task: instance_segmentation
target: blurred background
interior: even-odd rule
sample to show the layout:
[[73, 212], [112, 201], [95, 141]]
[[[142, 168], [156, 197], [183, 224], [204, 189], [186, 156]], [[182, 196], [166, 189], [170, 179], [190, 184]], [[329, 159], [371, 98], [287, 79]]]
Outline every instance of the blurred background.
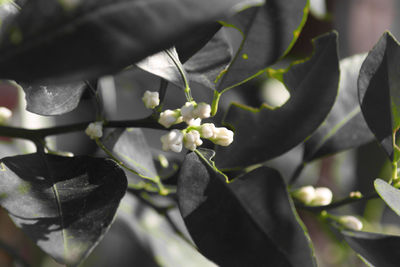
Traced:
[[[178, 267], [214, 265], [198, 253], [180, 237], [176, 235], [162, 215], [139, 202], [135, 198], [127, 196], [123, 201], [116, 220], [109, 232], [90, 257], [82, 266], [165, 266]], [[311, 39], [333, 29], [339, 31], [339, 54], [342, 59], [355, 54], [368, 52], [378, 40], [385, 30], [390, 30], [394, 36], [400, 37], [400, 25], [399, 21], [400, 1], [390, 0], [311, 0], [311, 11], [301, 35], [290, 53], [286, 58], [286, 63], [310, 55], [312, 51]], [[390, 176], [390, 166], [383, 152], [376, 143], [371, 143], [354, 150], [347, 151], [309, 164], [298, 181], [297, 186], [310, 184], [332, 188], [335, 198], [346, 197], [351, 191], [358, 190], [364, 193], [372, 192], [374, 178], [386, 178]], [[159, 79], [139, 69], [130, 69], [114, 77], [103, 77], [98, 84], [98, 92], [101, 96], [108, 119], [131, 119], [142, 118], [150, 114], [144, 107], [140, 99], [145, 90], [158, 90]], [[95, 103], [92, 98], [84, 96], [77, 109], [67, 114], [54, 117], [43, 117], [25, 111], [24, 92], [9, 82], [3, 80], [0, 84], [0, 106], [6, 106], [14, 112], [10, 125], [31, 128], [39, 128], [95, 119]], [[36, 266], [53, 267], [60, 266], [38, 249], [10, 220], [4, 210], [0, 210], [0, 267], [17, 266]], [[365, 266], [344, 242], [311, 215], [306, 212], [299, 212], [310, 233], [315, 248], [319, 266], [325, 267], [342, 266]], [[244, 85], [246, 90], [235, 89], [228, 92], [222, 99], [220, 117], [231, 101], [240, 102], [257, 108], [263, 101], [273, 106], [281, 106], [290, 96], [281, 84], [261, 77]], [[340, 214], [354, 214], [364, 217], [365, 230], [400, 233], [400, 219], [378, 199], [347, 206], [333, 212]], [[90, 142], [83, 132], [61, 135], [48, 140], [51, 147], [55, 150], [72, 152], [76, 155], [97, 153], [95, 142]], [[303, 147], [299, 146], [278, 158], [265, 164], [277, 168], [287, 180], [301, 159]], [[0, 138], [0, 157], [8, 156], [36, 151], [33, 144], [19, 140]], [[171, 84], [167, 91], [165, 108], [178, 108], [185, 101], [184, 94]], [[193, 84], [192, 90], [194, 97], [197, 101], [211, 102], [213, 93], [208, 89]], [[161, 145], [159, 140], [160, 132], [155, 130], [145, 130], [147, 141], [157, 152]], [[185, 233], [184, 226], [176, 209], [172, 209], [170, 216]], [[22, 257], [23, 261], [15, 260], [13, 256], [15, 252]], [[185, 153], [181, 153], [175, 160], [179, 162]]]

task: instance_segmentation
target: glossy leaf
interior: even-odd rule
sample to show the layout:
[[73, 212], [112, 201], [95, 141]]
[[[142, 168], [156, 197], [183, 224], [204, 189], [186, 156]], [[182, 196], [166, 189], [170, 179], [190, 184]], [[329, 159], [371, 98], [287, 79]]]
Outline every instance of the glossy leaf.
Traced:
[[234, 60], [229, 67], [226, 74], [222, 78], [218, 88], [219, 91], [243, 81], [276, 62], [280, 58], [286, 54], [297, 39], [306, 19], [308, 12], [308, 7], [307, 0], [268, 0], [265, 5], [251, 8], [240, 13], [227, 22], [227, 24], [239, 29], [243, 37], [243, 43], [240, 47]]
[[23, 86], [23, 90], [25, 91], [25, 96], [27, 103], [26, 109], [31, 112], [41, 115], [49, 116], [52, 115], [60, 115], [71, 111], [75, 109], [78, 105], [80, 101], [81, 97], [84, 92], [86, 88], [86, 84], [83, 82], [76, 82], [72, 83], [63, 85], [43, 85]]
[[[124, 130], [116, 129], [105, 141], [105, 145], [110, 148], [116, 157], [123, 162], [128, 167], [136, 171], [139, 175], [151, 178], [154, 178], [158, 176], [151, 152], [145, 137], [141, 129], [139, 128], [129, 128], [131, 129]], [[143, 180], [138, 176], [128, 171], [127, 170], [128, 183], [135, 184]]]
[[146, 71], [162, 78], [174, 84], [183, 89], [186, 87], [185, 82], [180, 71], [184, 71], [178, 55], [174, 47], [169, 49], [164, 50], [146, 58], [140, 62], [136, 63], [136, 66]]
[[393, 147], [393, 134], [400, 126], [400, 68], [398, 64], [400, 57], [400, 47], [398, 43], [390, 33], [386, 32], [371, 51], [368, 55], [361, 68], [358, 82], [359, 98], [362, 112], [369, 127], [391, 160], [398, 160], [400, 157], [400, 153], [398, 149]]
[[181, 62], [184, 63], [192, 57], [196, 53], [206, 45], [217, 32], [221, 29], [222, 25], [217, 22], [213, 22], [208, 25], [204, 27], [197, 29], [193, 31], [186, 37], [179, 40], [175, 45], [178, 54]]
[[183, 164], [178, 181], [178, 198], [180, 210], [189, 231], [200, 252], [220, 266], [282, 266], [315, 266], [314, 260], [308, 237], [297, 216], [287, 192], [286, 187], [279, 173], [272, 169], [262, 167], [244, 175], [227, 184], [224, 177], [196, 154], [192, 152], [187, 155]]
[[259, 109], [255, 109], [237, 104], [232, 105], [227, 112], [224, 123], [231, 126], [235, 132], [233, 143], [227, 147], [218, 147], [216, 160], [217, 166], [224, 169], [229, 168], [242, 167], [262, 162], [280, 155], [297, 145], [313, 133], [324, 120], [334, 104], [337, 93], [339, 78], [339, 71], [337, 49], [337, 33], [330, 33], [315, 39], [315, 51], [311, 59], [302, 63], [293, 65], [283, 76], [283, 80], [291, 95], [290, 99], [282, 106], [276, 109], [271, 109], [263, 104]]
[[185, 69], [189, 75], [190, 80], [198, 83], [203, 85], [207, 88], [215, 90], [216, 85], [215, 82], [217, 78], [220, 74], [227, 66], [231, 60], [233, 55], [232, 49], [227, 39], [224, 29], [221, 29], [206, 45], [184, 64]]
[[341, 232], [344, 236], [345, 239], [350, 246], [352, 248], [359, 254], [364, 258], [371, 264], [378, 267], [398, 267], [400, 260], [400, 254], [397, 252], [400, 245], [400, 236], [389, 235], [385, 234], [365, 232], [355, 231], [346, 230]]
[[325, 122], [324, 122], [305, 144], [305, 149], [303, 159], [305, 163], [321, 157], [339, 152], [346, 149], [357, 147], [373, 140], [374, 136], [369, 129], [361, 113], [361, 109], [358, 100], [357, 80], [361, 66], [367, 54], [360, 54], [344, 59], [340, 61], [340, 72], [339, 93], [335, 103]]
[[194, 30], [207, 25], [212, 22], [225, 17], [254, 4], [258, 4], [261, 0], [206, 0], [202, 1], [192, 0], [177, 1], [173, 0], [159, 1], [135, 0], [94, 0], [58, 1], [37, 0], [26, 2], [16, 20], [9, 26], [6, 35], [10, 36], [0, 44], [0, 69], [1, 77], [25, 82], [38, 82], [46, 84], [56, 80], [63, 82], [92, 79], [107, 74], [113, 73], [154, 53], [168, 48]]
[[400, 190], [396, 188], [384, 181], [380, 179], [376, 179], [374, 182], [375, 189], [379, 195], [385, 202], [396, 214], [400, 216]]
[[14, 157], [6, 157], [1, 160], [0, 179], [0, 204], [8, 211], [10, 216], [17, 226], [21, 228], [38, 246], [60, 263], [76, 266], [83, 260], [104, 236], [112, 222], [120, 201], [126, 191], [126, 178], [123, 171], [111, 160], [83, 156], [70, 158], [51, 155], [28, 154]]

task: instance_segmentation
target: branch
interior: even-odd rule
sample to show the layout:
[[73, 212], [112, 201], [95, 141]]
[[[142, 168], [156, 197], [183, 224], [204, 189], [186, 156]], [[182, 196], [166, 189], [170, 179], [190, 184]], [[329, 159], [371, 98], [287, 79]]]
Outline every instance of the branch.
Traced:
[[298, 208], [311, 211], [314, 212], [320, 212], [326, 210], [334, 209], [348, 204], [352, 204], [361, 201], [366, 201], [372, 199], [377, 198], [380, 196], [375, 192], [374, 192], [360, 198], [348, 197], [341, 200], [336, 201], [328, 205], [320, 206], [308, 206], [298, 203], [296, 205]]
[[[38, 129], [30, 129], [14, 127], [4, 126], [0, 126], [0, 136], [8, 137], [13, 138], [18, 138], [30, 140], [36, 142], [43, 139], [48, 136], [61, 134], [85, 130], [88, 125], [95, 121], [87, 121], [84, 122], [60, 126]], [[143, 119], [134, 120], [114, 121], [106, 121], [103, 126], [105, 128], [123, 128], [136, 127], [158, 129], [163, 130], [167, 129], [161, 125], [151, 116]], [[178, 125], [170, 128], [175, 129], [181, 129], [182, 127]]]

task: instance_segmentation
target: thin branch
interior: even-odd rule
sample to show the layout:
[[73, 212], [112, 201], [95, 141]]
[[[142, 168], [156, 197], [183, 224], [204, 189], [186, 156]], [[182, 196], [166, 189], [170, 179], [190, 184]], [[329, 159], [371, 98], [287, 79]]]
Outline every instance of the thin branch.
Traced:
[[352, 204], [357, 202], [370, 200], [371, 199], [377, 198], [380, 196], [375, 192], [374, 192], [360, 198], [348, 197], [341, 200], [336, 201], [328, 205], [320, 206], [307, 206], [299, 203], [295, 206], [301, 209], [308, 210], [314, 212], [320, 212], [326, 210], [334, 209], [348, 204]]

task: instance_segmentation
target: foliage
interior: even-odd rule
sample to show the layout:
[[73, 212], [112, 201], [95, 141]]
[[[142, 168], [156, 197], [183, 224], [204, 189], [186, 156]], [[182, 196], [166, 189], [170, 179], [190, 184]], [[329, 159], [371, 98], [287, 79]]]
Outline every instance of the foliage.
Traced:
[[[70, 266], [83, 264], [108, 231], [114, 221], [128, 223], [141, 238], [133, 238], [140, 249], [147, 250], [144, 239], [157, 243], [157, 237], [139, 230], [141, 222], [140, 209], [149, 209], [170, 227], [168, 234], [203, 264], [212, 266], [211, 261], [221, 266], [317, 266], [313, 245], [300, 213], [308, 211], [347, 244], [368, 264], [378, 266], [396, 266], [399, 236], [374, 232], [366, 232], [358, 218], [339, 213], [329, 213], [331, 209], [355, 202], [379, 197], [399, 216], [400, 182], [397, 172], [400, 149], [395, 141], [400, 127], [400, 46], [392, 35], [387, 31], [369, 53], [339, 60], [337, 32], [324, 33], [313, 40], [314, 52], [309, 57], [296, 60], [286, 57], [298, 38], [308, 15], [309, 5], [307, 0], [205, 0], [199, 1], [91, 0], [0, 1], [0, 78], [24, 91], [28, 112], [65, 119], [62, 115], [74, 113], [85, 98], [93, 100], [96, 119], [37, 129], [8, 125], [9, 116], [0, 113], [0, 136], [10, 138], [4, 146], [13, 154], [0, 159], [0, 203], [17, 226], [39, 247], [58, 262]], [[315, 160], [372, 142], [377, 141], [386, 153], [392, 168], [390, 181], [375, 180], [375, 192], [363, 195], [358, 192], [330, 204], [332, 196], [329, 189], [295, 186], [304, 167]], [[149, 103], [161, 103], [143, 116], [133, 115], [125, 120], [113, 119], [103, 92], [124, 91], [119, 79], [124, 75], [142, 81], [147, 90], [156, 79], [159, 86], [157, 94], [147, 94]], [[249, 96], [252, 92], [247, 86], [257, 79], [277, 81], [289, 91], [290, 97], [282, 106], [272, 107], [266, 104], [254, 108], [244, 103], [230, 103], [227, 109], [219, 105], [230, 90], [242, 90]], [[77, 156], [50, 148], [48, 137], [74, 132], [83, 132], [89, 126], [84, 144], [96, 144], [98, 152]], [[285, 166], [296, 169], [290, 179], [266, 164], [300, 145], [305, 147], [301, 163], [285, 162]], [[12, 152], [18, 150], [15, 138], [34, 142], [37, 152], [31, 154]], [[170, 266], [177, 263], [162, 254], [164, 261], [146, 260], [152, 264]], [[128, 105], [141, 105], [142, 88], [135, 88], [138, 92]], [[154, 142], [148, 128], [162, 133], [161, 141]], [[104, 76], [115, 79], [115, 88], [104, 86]], [[161, 148], [178, 152], [187, 147], [187, 155], [162, 152]], [[181, 212], [172, 219], [170, 211], [177, 208]], [[153, 246], [153, 252], [165, 253]], [[175, 220], [184, 221], [178, 227]]]

